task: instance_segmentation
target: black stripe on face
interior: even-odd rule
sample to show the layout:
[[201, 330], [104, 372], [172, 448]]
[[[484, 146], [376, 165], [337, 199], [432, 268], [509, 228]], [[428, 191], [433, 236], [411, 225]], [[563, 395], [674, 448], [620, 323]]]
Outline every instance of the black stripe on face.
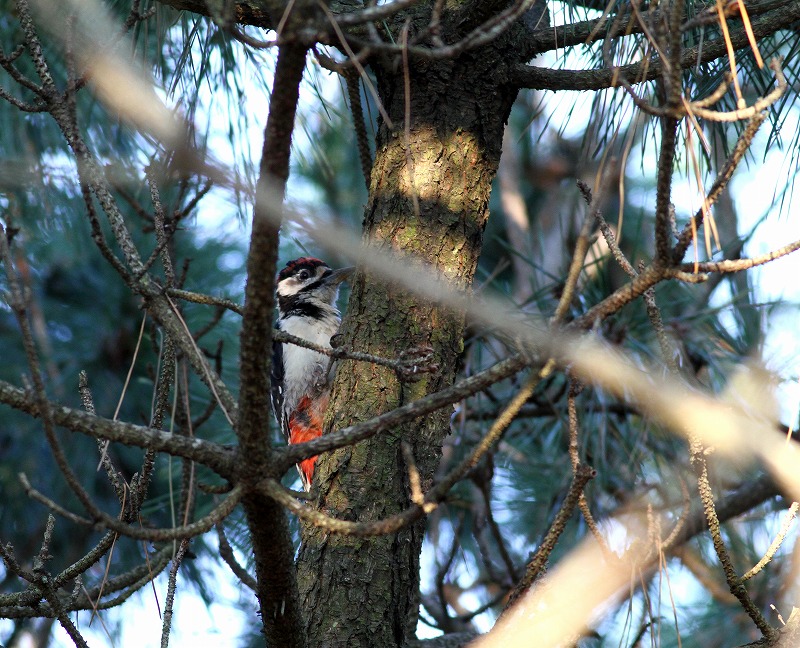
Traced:
[[328, 269], [318, 279], [300, 289], [301, 290], [297, 292], [311, 292], [315, 290], [324, 284], [325, 280], [332, 274], [332, 270]]
[[286, 296], [278, 295], [279, 307], [281, 318], [285, 318], [293, 316], [309, 317], [314, 319], [321, 318], [324, 310], [314, 303], [305, 299], [299, 294]]

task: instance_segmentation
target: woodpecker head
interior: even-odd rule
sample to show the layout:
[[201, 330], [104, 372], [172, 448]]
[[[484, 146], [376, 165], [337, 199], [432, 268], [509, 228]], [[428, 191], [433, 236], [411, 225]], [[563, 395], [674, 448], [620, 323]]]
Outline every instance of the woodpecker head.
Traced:
[[352, 274], [354, 268], [350, 267], [333, 270], [321, 260], [311, 257], [302, 257], [288, 263], [278, 276], [277, 289], [279, 316], [283, 318], [293, 315], [316, 318], [323, 316], [326, 310], [334, 310], [340, 284]]

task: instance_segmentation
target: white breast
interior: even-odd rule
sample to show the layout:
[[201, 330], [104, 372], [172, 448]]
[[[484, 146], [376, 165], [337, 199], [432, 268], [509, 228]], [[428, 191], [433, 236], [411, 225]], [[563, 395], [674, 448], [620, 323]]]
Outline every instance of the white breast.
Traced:
[[[292, 412], [304, 395], [320, 394], [328, 384], [328, 370], [330, 363], [330, 357], [309, 349], [290, 344], [283, 344], [284, 385], [283, 408], [285, 412]], [[321, 321], [311, 323], [304, 317], [289, 317], [281, 320], [280, 328], [286, 332], [323, 347], [330, 348], [330, 337], [336, 333], [340, 322], [335, 313], [331, 313]]]

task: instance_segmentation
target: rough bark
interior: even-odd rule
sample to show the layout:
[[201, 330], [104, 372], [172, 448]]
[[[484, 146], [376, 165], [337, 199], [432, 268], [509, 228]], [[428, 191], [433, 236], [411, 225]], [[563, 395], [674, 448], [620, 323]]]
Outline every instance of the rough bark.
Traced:
[[[457, 288], [468, 288], [474, 275], [488, 213], [489, 192], [499, 161], [503, 131], [517, 89], [506, 83], [509, 66], [526, 56], [521, 47], [514, 50], [513, 34], [494, 46], [465, 55], [452, 62], [412, 62], [410, 69], [410, 125], [405, 129], [404, 68], [378, 70], [380, 96], [395, 127], [380, 126], [369, 201], [365, 212], [364, 237], [371, 245], [417, 256]], [[369, 540], [330, 534], [318, 527], [304, 526], [298, 562], [298, 584], [306, 613], [309, 646], [403, 646], [414, 638], [418, 612], [419, 560], [425, 523], [419, 523], [394, 535]], [[340, 429], [445, 387], [452, 382], [462, 347], [463, 313], [450, 312], [361, 272], [355, 280], [342, 331], [345, 343], [364, 352], [391, 356], [420, 345], [432, 346], [441, 372], [415, 383], [403, 384], [386, 368], [351, 362], [340, 363], [329, 413], [329, 429]], [[408, 470], [400, 451], [401, 439], [411, 443], [424, 488], [430, 487], [448, 429], [449, 411], [441, 411], [351, 447], [342, 449], [318, 462], [319, 508], [342, 519], [376, 520], [409, 507]]]

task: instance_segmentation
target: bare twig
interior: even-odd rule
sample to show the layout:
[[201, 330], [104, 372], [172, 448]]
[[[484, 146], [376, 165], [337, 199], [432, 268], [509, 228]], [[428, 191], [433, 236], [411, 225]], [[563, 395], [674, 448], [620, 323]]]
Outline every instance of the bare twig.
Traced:
[[[171, 257], [167, 249], [174, 231], [174, 223], [167, 223], [165, 211], [160, 196], [155, 175], [151, 166], [147, 168], [146, 177], [149, 187], [154, 210], [154, 222], [157, 245], [157, 251], [162, 261], [167, 287], [172, 287], [175, 283], [175, 274]], [[169, 225], [170, 231], [166, 231]]]
[[517, 373], [525, 367], [528, 361], [520, 355], [515, 355], [475, 375], [462, 379], [450, 387], [407, 404], [374, 418], [322, 436], [309, 442], [293, 444], [279, 451], [282, 456], [281, 465], [284, 471], [299, 461], [366, 439], [379, 432], [432, 412], [459, 401]]
[[568, 492], [545, 537], [537, 548], [527, 567], [524, 575], [509, 597], [504, 610], [509, 610], [520, 597], [524, 595], [542, 572], [560, 536], [563, 532], [569, 519], [574, 511], [584, 487], [596, 474], [594, 470], [587, 466], [580, 464], [575, 471], [573, 479]]
[[213, 297], [207, 294], [192, 292], [176, 288], [169, 288], [165, 291], [170, 295], [186, 301], [201, 304], [217, 306], [221, 307], [236, 313], [242, 316], [243, 310], [242, 306], [228, 299]]
[[31, 330], [27, 312], [27, 300], [23, 292], [12, 258], [4, 227], [0, 224], [0, 259], [3, 263], [10, 291], [10, 305], [15, 315], [21, 331], [23, 345], [31, 374], [33, 385], [35, 406], [42, 420], [46, 439], [58, 467], [74, 494], [89, 512], [100, 512], [70, 466], [56, 433], [53, 418], [48, 407], [49, 404], [39, 363], [38, 354]]
[[[98, 447], [101, 453], [101, 459], [100, 464], [105, 468], [106, 473], [119, 501], [122, 502], [124, 495], [124, 490], [123, 479], [112, 463], [106, 452], [107, 446], [107, 440], [97, 439]], [[95, 409], [90, 388], [88, 384], [88, 377], [85, 371], [81, 370], [79, 374], [79, 391], [82, 403], [87, 413], [91, 415], [96, 415]]]
[[590, 245], [590, 234], [595, 218], [595, 213], [598, 209], [599, 199], [588, 205], [580, 232], [576, 241], [570, 265], [562, 294], [551, 321], [551, 326], [558, 326], [564, 319], [570, 308], [574, 294]]
[[796, 501], [791, 504], [787, 514], [778, 532], [762, 558], [749, 570], [741, 577], [741, 581], [745, 581], [751, 578], [760, 572], [772, 559], [782, 544], [800, 507], [800, 503]]
[[[718, 173], [705, 199], [705, 205], [710, 206], [714, 204], [719, 195], [727, 185], [739, 164], [744, 157], [761, 125], [767, 117], [767, 113], [759, 113], [750, 119], [740, 135], [732, 152]], [[701, 207], [681, 232], [672, 254], [672, 260], [674, 264], [680, 263], [693, 240], [693, 233], [703, 224], [704, 211]]]
[[176, 540], [193, 537], [203, 534], [227, 517], [240, 502], [243, 490], [241, 486], [234, 487], [224, 500], [205, 516], [191, 523], [170, 528], [148, 528], [125, 523], [107, 514], [93, 505], [88, 511], [93, 519], [91, 520], [74, 515], [39, 492], [31, 486], [24, 474], [19, 474], [28, 494], [43, 503], [56, 512], [81, 525], [99, 528], [107, 528], [118, 534], [133, 538], [155, 542]]
[[[580, 462], [578, 439], [579, 435], [579, 425], [576, 399], [583, 387], [578, 381], [571, 379], [567, 402], [569, 431], [569, 438], [568, 451], [572, 465], [573, 479], [577, 479], [579, 470], [586, 470], [589, 466]], [[610, 555], [610, 549], [591, 511], [585, 492], [581, 491], [579, 496], [578, 507], [589, 529], [606, 555]]]
[[189, 459], [208, 466], [223, 477], [228, 478], [234, 473], [235, 451], [220, 444], [200, 439], [192, 439], [155, 430], [151, 428], [95, 416], [48, 401], [41, 407], [33, 395], [4, 381], [0, 381], [0, 402], [36, 417], [50, 416], [55, 424], [97, 439], [102, 438], [136, 447], [151, 448]]
[[160, 644], [161, 648], [167, 648], [169, 644], [169, 637], [171, 632], [174, 600], [177, 583], [177, 573], [181, 563], [189, 547], [190, 542], [186, 537], [180, 542], [178, 550], [172, 561], [172, 566], [169, 571], [167, 595], [165, 600], [165, 604], [163, 616], [161, 640]]
[[361, 62], [361, 58], [354, 52], [350, 45], [346, 36], [333, 15], [325, 4], [320, 0], [318, 0], [317, 4], [328, 20], [335, 33], [336, 37], [347, 55], [357, 70], [365, 85], [376, 101], [376, 105], [388, 129], [394, 129], [393, 121], [389, 116], [374, 85], [365, 70]]
[[[367, 537], [394, 533], [434, 510], [456, 483], [460, 480], [495, 446], [522, 406], [530, 397], [538, 384], [544, 371], [532, 372], [521, 389], [511, 400], [487, 432], [468, 455], [445, 475], [425, 496], [421, 504], [416, 503], [411, 507], [399, 513], [377, 521], [365, 522], [353, 522], [336, 519], [297, 501], [294, 496], [274, 479], [264, 479], [258, 485], [260, 490], [308, 522], [334, 533]], [[317, 441], [334, 435], [325, 435]], [[307, 442], [306, 447], [315, 442]]]
[[[633, 85], [658, 78], [664, 72], [663, 59], [653, 57], [633, 64], [590, 70], [571, 70], [544, 68], [527, 65], [517, 65], [514, 69], [514, 81], [521, 87], [556, 90], [598, 90], [623, 85], [622, 79]], [[590, 41], [619, 37], [628, 30], [633, 19], [632, 14], [617, 14], [618, 21], [611, 30], [597, 29], [608, 24], [609, 18], [602, 18], [546, 29], [537, 30], [532, 36], [537, 51], [542, 52], [584, 43], [591, 34]], [[792, 5], [769, 6], [770, 3], [764, 3], [757, 9], [762, 15], [752, 21], [752, 33], [760, 40], [791, 24], [800, 17], [800, 6]], [[692, 68], [699, 64], [716, 60], [727, 55], [726, 39], [720, 37], [705, 42], [700, 46], [684, 49], [679, 63], [682, 69]], [[748, 46], [748, 34], [745, 28], [730, 31], [730, 40], [735, 50]], [[641, 28], [637, 25], [631, 32], [640, 32]], [[755, 15], [751, 7], [750, 14]]]
[[761, 612], [751, 599], [741, 579], [737, 575], [721, 534], [720, 524], [717, 514], [708, 476], [708, 468], [704, 449], [697, 439], [690, 442], [691, 461], [697, 473], [698, 487], [714, 549], [720, 561], [730, 591], [738, 600], [741, 606], [750, 617], [766, 639], [772, 642], [777, 636], [777, 632], [766, 620]]
[[401, 11], [418, 3], [421, 0], [394, 0], [391, 2], [379, 5], [368, 6], [362, 9], [355, 11], [350, 11], [337, 16], [335, 19], [338, 25], [343, 26], [353, 26], [368, 22], [375, 22], [380, 21], [395, 15]]
[[800, 249], [800, 239], [780, 248], [758, 256], [750, 258], [736, 259], [730, 259], [716, 262], [712, 261], [693, 264], [682, 264], [680, 267], [687, 272], [692, 272], [696, 267], [699, 272], [710, 273], [731, 273], [744, 271], [770, 262], [792, 253]]
[[256, 591], [257, 587], [257, 582], [244, 567], [242, 567], [236, 559], [232, 548], [225, 534], [222, 524], [216, 524], [216, 529], [218, 537], [220, 556], [239, 580], [251, 590]]
[[[620, 248], [613, 231], [599, 209], [596, 209], [592, 212], [598, 223], [598, 226], [605, 239], [610, 251], [615, 259], [626, 274], [631, 277], [635, 277], [637, 273]], [[584, 199], [590, 208], [595, 204], [590, 187], [584, 182], [578, 179], [577, 184], [584, 197]]]

